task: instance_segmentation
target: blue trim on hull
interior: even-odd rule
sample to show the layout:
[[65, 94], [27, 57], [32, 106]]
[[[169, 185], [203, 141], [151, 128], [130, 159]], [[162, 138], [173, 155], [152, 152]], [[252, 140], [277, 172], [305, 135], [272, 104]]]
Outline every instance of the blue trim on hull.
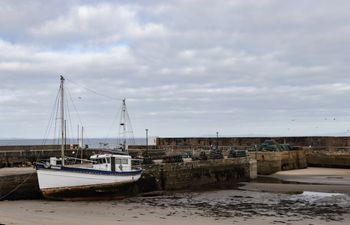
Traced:
[[46, 165], [44, 164], [36, 164], [36, 169], [39, 170], [50, 170], [61, 171], [72, 172], [90, 174], [102, 175], [121, 176], [132, 176], [139, 175], [142, 173], [142, 169], [140, 169], [132, 171], [125, 171], [119, 172], [115, 171], [115, 172], [110, 171], [106, 171], [93, 169], [83, 168], [70, 167], [58, 166], [45, 168]]

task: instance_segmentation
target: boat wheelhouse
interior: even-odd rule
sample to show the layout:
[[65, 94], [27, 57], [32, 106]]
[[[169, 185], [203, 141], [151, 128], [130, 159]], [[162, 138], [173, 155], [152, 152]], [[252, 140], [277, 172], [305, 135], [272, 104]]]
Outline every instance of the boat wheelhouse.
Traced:
[[94, 155], [90, 157], [91, 162], [92, 161], [93, 165], [93, 169], [99, 170], [116, 172], [131, 171], [132, 169], [132, 159], [130, 155], [126, 155], [106, 154], [100, 154], [98, 155]]

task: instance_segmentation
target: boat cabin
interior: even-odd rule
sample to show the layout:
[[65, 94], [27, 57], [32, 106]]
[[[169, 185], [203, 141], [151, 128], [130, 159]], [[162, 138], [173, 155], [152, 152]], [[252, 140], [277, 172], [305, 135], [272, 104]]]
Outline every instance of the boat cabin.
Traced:
[[107, 171], [118, 172], [127, 171], [131, 171], [131, 156], [127, 155], [106, 154], [100, 154], [98, 155], [94, 155], [90, 157], [90, 159], [93, 163], [93, 169]]
[[50, 165], [57, 166], [61, 166], [62, 164], [62, 159], [54, 157], [50, 157]]

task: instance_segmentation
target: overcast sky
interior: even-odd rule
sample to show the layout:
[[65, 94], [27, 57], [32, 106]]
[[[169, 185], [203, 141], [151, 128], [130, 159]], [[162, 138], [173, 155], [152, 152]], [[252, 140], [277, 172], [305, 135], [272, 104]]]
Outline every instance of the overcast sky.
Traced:
[[[59, 85], [59, 75], [63, 74], [68, 79], [66, 84], [89, 137], [112, 137], [118, 134], [117, 126], [112, 126], [117, 119], [122, 98], [126, 98], [135, 136], [142, 137], [147, 127], [151, 136], [192, 136], [215, 135], [216, 130], [222, 136], [241, 135], [304, 135], [345, 134], [350, 128], [350, 1], [346, 0], [285, 0], [217, 0], [85, 1], [31, 1], [1, 0], [0, 8], [0, 138], [43, 138]], [[85, 87], [110, 98], [94, 94]], [[72, 118], [74, 128], [77, 122]]]

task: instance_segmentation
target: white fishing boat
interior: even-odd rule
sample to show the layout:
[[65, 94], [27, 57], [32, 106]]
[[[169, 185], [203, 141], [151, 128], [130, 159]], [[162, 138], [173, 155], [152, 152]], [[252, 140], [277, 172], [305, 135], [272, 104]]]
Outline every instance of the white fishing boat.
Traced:
[[[88, 162], [87, 164], [69, 165], [65, 165], [65, 140], [64, 103], [64, 77], [61, 75], [60, 94], [61, 144], [61, 158], [51, 157], [49, 162], [41, 163], [37, 163], [36, 166], [39, 187], [44, 197], [56, 199], [79, 199], [80, 196], [87, 197], [97, 197], [100, 195], [105, 197], [111, 194], [117, 194], [120, 187], [126, 184], [136, 182], [141, 176], [142, 170], [139, 168], [132, 168], [132, 160], [131, 156], [127, 154], [125, 142], [124, 140], [122, 151], [118, 153], [110, 153], [106, 154], [92, 155], [89, 160], [82, 160]], [[123, 100], [123, 106], [125, 106], [125, 100]]]

